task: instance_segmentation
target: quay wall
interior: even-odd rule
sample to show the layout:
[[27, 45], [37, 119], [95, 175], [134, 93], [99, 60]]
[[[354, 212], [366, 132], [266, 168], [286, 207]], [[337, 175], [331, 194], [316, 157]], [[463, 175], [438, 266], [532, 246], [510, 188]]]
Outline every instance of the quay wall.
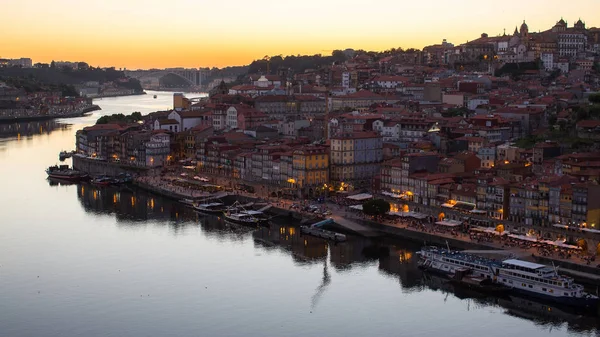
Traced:
[[79, 157], [74, 155], [72, 159], [73, 168], [80, 171], [87, 173], [92, 176], [99, 175], [116, 176], [123, 173], [136, 174], [144, 173], [149, 170], [146, 168], [124, 165], [86, 158]]
[[26, 122], [31, 121], [35, 121], [55, 119], [81, 117], [87, 113], [92, 111], [101, 110], [99, 106], [94, 104], [77, 111], [70, 113], [65, 114], [43, 115], [28, 115], [12, 117], [0, 117], [0, 123]]
[[183, 195], [159, 188], [155, 186], [148, 184], [135, 180], [134, 180], [133, 184], [138, 187], [145, 190], [158, 195], [172, 199], [177, 200], [185, 199], [189, 197]]

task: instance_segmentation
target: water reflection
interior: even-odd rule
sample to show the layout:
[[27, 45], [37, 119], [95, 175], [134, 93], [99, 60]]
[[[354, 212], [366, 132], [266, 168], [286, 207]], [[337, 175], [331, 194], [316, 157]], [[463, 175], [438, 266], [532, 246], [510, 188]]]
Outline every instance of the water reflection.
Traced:
[[585, 332], [589, 333], [596, 332], [600, 325], [597, 317], [589, 313], [585, 314], [573, 308], [564, 307], [536, 301], [532, 299], [515, 296], [495, 297], [490, 297], [475, 291], [448, 283], [447, 280], [437, 276], [426, 274], [422, 274], [421, 281], [424, 286], [430, 289], [443, 292], [450, 296], [454, 296], [463, 300], [470, 310], [484, 309], [491, 307], [497, 307], [502, 309], [505, 314], [531, 321], [538, 325], [550, 330], [561, 327], [566, 323], [568, 331], [581, 333]]
[[[448, 283], [445, 279], [422, 273], [418, 268], [415, 252], [421, 247], [417, 243], [398, 241], [378, 241], [349, 235], [347, 242], [332, 244], [322, 239], [301, 234], [297, 226], [291, 219], [281, 218], [269, 228], [252, 228], [228, 224], [218, 217], [199, 215], [191, 209], [171, 200], [159, 197], [138, 189], [127, 187], [98, 187], [87, 184], [81, 184], [67, 188], [75, 187], [79, 201], [86, 211], [98, 214], [112, 215], [116, 217], [118, 226], [140, 226], [150, 219], [167, 224], [177, 230], [189, 226], [199, 226], [205, 236], [221, 241], [232, 241], [252, 239], [255, 249], [270, 251], [276, 250], [285, 252], [290, 255], [294, 264], [301, 265], [323, 265], [322, 280], [312, 296], [312, 305], [315, 306], [330, 284], [330, 268], [343, 272], [370, 266], [377, 266], [382, 276], [397, 279], [399, 284], [399, 290], [409, 294], [427, 291], [438, 291], [446, 294], [446, 299], [451, 296], [462, 300], [469, 310], [487, 310], [491, 308], [498, 308], [507, 315], [513, 316], [528, 320], [544, 328], [551, 329], [560, 327], [566, 324], [568, 330], [575, 332], [595, 332], [600, 326], [596, 317], [591, 317], [573, 310], [512, 296], [503, 298], [487, 296], [478, 292]], [[50, 181], [53, 186], [62, 186], [62, 182]]]
[[57, 122], [56, 120], [47, 120], [45, 121], [15, 122], [16, 123], [0, 123], [0, 139], [15, 138], [18, 140], [38, 135], [49, 134], [57, 130], [70, 130], [72, 125]]
[[[86, 211], [97, 214], [114, 215], [119, 226], [138, 226], [150, 220], [167, 224], [175, 230], [181, 229], [187, 226], [196, 226], [200, 225], [205, 235], [222, 240], [241, 240], [253, 230], [247, 227], [232, 225], [224, 222], [221, 218], [212, 216], [205, 216], [175, 201], [155, 195], [139, 189], [126, 186], [115, 186], [101, 187], [89, 184], [77, 184], [76, 188], [78, 200]], [[54, 186], [69, 185], [68, 182], [49, 180], [49, 184]]]

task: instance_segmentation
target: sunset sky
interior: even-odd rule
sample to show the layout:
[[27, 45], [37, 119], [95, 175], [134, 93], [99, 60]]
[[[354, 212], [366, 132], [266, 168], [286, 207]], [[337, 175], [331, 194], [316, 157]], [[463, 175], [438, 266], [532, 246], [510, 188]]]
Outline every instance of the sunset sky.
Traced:
[[267, 55], [310, 54], [330, 54], [332, 50], [349, 48], [371, 50], [385, 50], [393, 47], [418, 48], [440, 42], [444, 38], [457, 45], [478, 37], [483, 31], [491, 35], [501, 34], [505, 28], [508, 35], [525, 19], [531, 31], [546, 30], [562, 17], [571, 25], [579, 18], [586, 22], [587, 27], [600, 26], [600, 0], [515, 0], [493, 1], [469, 0], [438, 0], [422, 1], [388, 0], [369, 1], [361, 0], [304, 0], [300, 1], [278, 0], [245, 1], [239, 0], [217, 1], [193, 0], [105, 0], [101, 1], [59, 0], [2, 0], [0, 15], [0, 57], [7, 58], [29, 57], [35, 62], [48, 62], [52, 60], [85, 61], [94, 66], [113, 66], [131, 69], [142, 68], [187, 67], [191, 68], [247, 64], [253, 60]]

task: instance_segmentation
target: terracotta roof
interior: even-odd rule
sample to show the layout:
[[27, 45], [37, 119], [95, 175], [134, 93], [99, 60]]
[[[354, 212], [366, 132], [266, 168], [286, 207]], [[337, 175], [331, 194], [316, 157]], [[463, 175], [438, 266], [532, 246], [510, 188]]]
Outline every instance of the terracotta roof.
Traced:
[[176, 120], [172, 119], [161, 119], [163, 120], [159, 120], [159, 125], [169, 125], [178, 124], [180, 123]]

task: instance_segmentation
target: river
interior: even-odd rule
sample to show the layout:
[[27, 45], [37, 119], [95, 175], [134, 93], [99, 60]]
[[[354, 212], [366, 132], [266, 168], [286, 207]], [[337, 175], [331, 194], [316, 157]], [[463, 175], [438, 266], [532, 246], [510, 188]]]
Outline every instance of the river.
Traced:
[[506, 299], [488, 298], [449, 287], [439, 279], [425, 276], [416, 267], [416, 244], [398, 241], [375, 242], [351, 236], [346, 243], [330, 245], [319, 239], [300, 236], [296, 228], [288, 224], [255, 230], [225, 224], [217, 218], [200, 216], [176, 203], [132, 188], [98, 188], [88, 185], [55, 185], [47, 180], [43, 169], [58, 162], [58, 151], [74, 149], [75, 130], [91, 124], [102, 115], [138, 111], [145, 113], [169, 108], [172, 104], [172, 92], [151, 92], [147, 95], [99, 99], [94, 101], [103, 109], [86, 117], [53, 121], [0, 125], [0, 204], [2, 208], [0, 227], [0, 336], [117, 336], [121, 337], [168, 336], [445, 336], [598, 336], [597, 318], [581, 317], [557, 308], [519, 298]]

